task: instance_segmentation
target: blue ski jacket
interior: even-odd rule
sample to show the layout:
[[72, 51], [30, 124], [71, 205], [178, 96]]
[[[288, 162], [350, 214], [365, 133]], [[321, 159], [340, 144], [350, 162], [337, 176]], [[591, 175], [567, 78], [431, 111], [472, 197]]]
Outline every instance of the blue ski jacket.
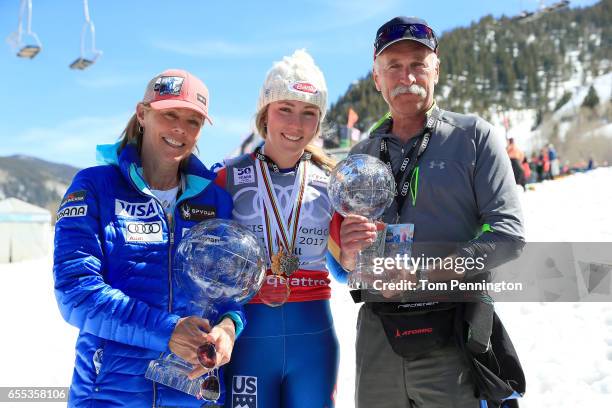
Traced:
[[[231, 218], [232, 200], [228, 193], [211, 182], [215, 176], [195, 156], [191, 156], [182, 172], [182, 188], [171, 217], [166, 215], [161, 204], [151, 192], [144, 180], [138, 152], [134, 145], [128, 145], [118, 154], [118, 144], [98, 147], [98, 158], [107, 164], [85, 169], [77, 173], [59, 208], [55, 229], [54, 274], [56, 298], [62, 315], [66, 321], [80, 330], [76, 345], [76, 358], [68, 405], [72, 407], [201, 407], [204, 403], [189, 395], [147, 380], [144, 375], [150, 361], [167, 355], [169, 340], [179, 318], [186, 316], [188, 300], [175, 288], [173, 258], [179, 242], [190, 227], [207, 218]], [[219, 316], [233, 318], [238, 336], [245, 322], [242, 310], [238, 305], [222, 305]], [[219, 402], [223, 404], [224, 392]]]

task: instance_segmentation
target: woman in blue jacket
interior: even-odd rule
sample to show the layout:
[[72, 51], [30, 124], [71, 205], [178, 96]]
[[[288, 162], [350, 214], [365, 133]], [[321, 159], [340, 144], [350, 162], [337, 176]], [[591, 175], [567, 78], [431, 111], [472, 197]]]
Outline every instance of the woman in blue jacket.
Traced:
[[[171, 352], [194, 365], [191, 377], [203, 375], [206, 370], [198, 365], [196, 351], [203, 342], [214, 342], [219, 366], [229, 361], [236, 335], [241, 331], [244, 321], [242, 313], [237, 307], [221, 311], [219, 322], [209, 322], [197, 316], [183, 317], [187, 302], [173, 285], [173, 257], [181, 238], [190, 227], [207, 218], [231, 218], [232, 204], [230, 195], [211, 182], [215, 176], [192, 153], [205, 120], [210, 121], [208, 114], [209, 97], [207, 88], [198, 78], [183, 70], [168, 70], [152, 78], [118, 144], [98, 147], [98, 159], [107, 164], [81, 170], [75, 177], [58, 210], [55, 235], [54, 268], [55, 291], [60, 310], [66, 321], [80, 329], [76, 347], [75, 368], [69, 398], [69, 407], [175, 407], [202, 406], [203, 402], [189, 395], [147, 380], [144, 375], [149, 362]], [[219, 404], [225, 399], [222, 392]]]

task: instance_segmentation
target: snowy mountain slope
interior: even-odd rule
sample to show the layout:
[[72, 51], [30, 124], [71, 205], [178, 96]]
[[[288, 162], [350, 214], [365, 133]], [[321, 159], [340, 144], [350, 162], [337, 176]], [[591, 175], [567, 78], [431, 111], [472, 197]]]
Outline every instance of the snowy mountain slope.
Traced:
[[565, 86], [566, 90], [572, 91], [572, 95], [571, 99], [558, 109], [553, 115], [554, 119], [558, 120], [575, 115], [576, 110], [580, 108], [586, 96], [591, 85], [593, 86], [598, 95], [600, 101], [610, 101], [612, 96], [612, 71], [597, 77], [589, 83], [581, 85], [576, 85], [573, 89], [569, 89], [569, 81]]

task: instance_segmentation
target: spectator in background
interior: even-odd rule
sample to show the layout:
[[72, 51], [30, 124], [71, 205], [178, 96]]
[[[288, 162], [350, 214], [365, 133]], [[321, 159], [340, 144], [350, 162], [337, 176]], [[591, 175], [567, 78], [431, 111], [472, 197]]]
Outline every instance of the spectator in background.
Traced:
[[567, 159], [562, 167], [561, 171], [561, 175], [565, 175], [570, 174], [571, 171], [569, 159], [568, 161]]
[[590, 157], [588, 161], [588, 164], [586, 170], [591, 170], [595, 168], [594, 160], [593, 157]]
[[544, 148], [542, 148], [538, 157], [537, 168], [538, 177], [537, 181], [540, 182], [548, 178], [549, 171], [550, 167], [550, 163], [548, 157], [548, 150], [545, 146]]
[[525, 157], [524, 153], [521, 151], [515, 143], [513, 138], [508, 138], [508, 144], [506, 149], [512, 165], [512, 168], [516, 184], [521, 185], [525, 191], [525, 186], [526, 180], [524, 171], [522, 165], [522, 163]]
[[529, 161], [529, 165], [531, 172], [531, 180], [528, 182], [534, 183], [538, 181], [538, 156], [536, 152], [532, 152], [531, 157]]
[[524, 173], [524, 176], [525, 184], [530, 183], [532, 182], [531, 177], [532, 177], [532, 173], [529, 162], [526, 155], [524, 155], [523, 160], [521, 164], [522, 169]]
[[549, 144], [548, 147], [548, 156], [550, 163], [550, 171], [549, 178], [552, 180], [560, 174], [560, 168], [559, 161], [556, 150], [553, 144]]

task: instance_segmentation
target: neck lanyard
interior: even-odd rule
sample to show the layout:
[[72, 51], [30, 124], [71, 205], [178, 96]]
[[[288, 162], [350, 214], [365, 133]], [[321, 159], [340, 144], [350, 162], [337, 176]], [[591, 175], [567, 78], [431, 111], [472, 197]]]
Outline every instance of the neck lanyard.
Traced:
[[[262, 147], [257, 147], [254, 152], [255, 157], [260, 161], [266, 163], [267, 166], [273, 170], [273, 172], [278, 173], [280, 172], [280, 169], [276, 163], [268, 156], [263, 153]], [[306, 161], [310, 160], [312, 156], [310, 152], [304, 152], [300, 158], [296, 163], [293, 171], [297, 171], [301, 161]]]
[[[428, 146], [432, 132], [439, 116], [439, 110], [436, 106], [429, 116], [423, 132], [413, 143], [411, 147], [405, 155], [399, 170], [394, 176], [397, 190], [397, 194], [395, 199], [397, 203], [397, 216], [399, 217], [411, 187], [414, 172], [420, 158]], [[392, 164], [389, 151], [387, 139], [382, 137], [380, 147], [380, 158], [387, 166], [393, 172]]]

